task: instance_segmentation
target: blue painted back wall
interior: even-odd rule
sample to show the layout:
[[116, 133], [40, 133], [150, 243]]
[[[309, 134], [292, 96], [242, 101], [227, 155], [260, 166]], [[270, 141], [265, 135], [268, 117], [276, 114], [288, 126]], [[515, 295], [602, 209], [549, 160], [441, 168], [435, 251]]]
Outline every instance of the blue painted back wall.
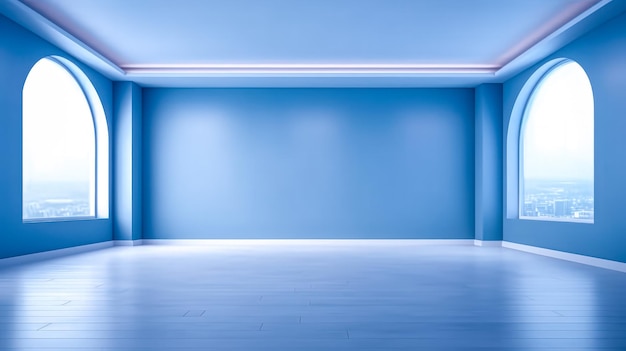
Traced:
[[577, 61], [586, 71], [590, 79], [594, 95], [595, 115], [595, 224], [587, 224], [520, 220], [516, 218], [505, 218], [504, 227], [504, 240], [529, 245], [618, 261], [626, 262], [626, 219], [625, 213], [626, 185], [626, 25], [626, 12], [589, 33], [548, 57], [537, 65], [510, 80], [504, 84], [504, 113], [505, 119], [503, 135], [506, 134], [514, 103], [525, 82], [538, 67], [554, 58], [566, 57]]
[[41, 223], [22, 223], [22, 88], [29, 71], [38, 60], [47, 56], [54, 55], [65, 57], [80, 67], [90, 79], [98, 92], [109, 122], [112, 111], [112, 83], [101, 75], [82, 64], [57, 48], [13, 22], [0, 15], [0, 79], [0, 258], [9, 257], [106, 241], [112, 239], [112, 225], [110, 219], [106, 219]]
[[474, 238], [474, 89], [192, 89], [157, 88], [143, 90], [144, 239], [222, 238]]

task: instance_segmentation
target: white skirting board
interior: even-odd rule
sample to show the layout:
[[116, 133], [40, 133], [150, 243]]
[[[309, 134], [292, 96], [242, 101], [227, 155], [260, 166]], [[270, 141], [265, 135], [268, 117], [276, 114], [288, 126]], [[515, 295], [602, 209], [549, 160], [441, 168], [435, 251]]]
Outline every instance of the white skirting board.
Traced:
[[502, 247], [550, 257], [579, 263], [602, 268], [618, 271], [626, 273], [626, 263], [587, 256], [548, 249], [504, 241], [502, 243]]
[[138, 246], [143, 245], [143, 240], [141, 239], [137, 239], [139, 240], [114, 240], [113, 242], [113, 246]]
[[0, 268], [19, 264], [30, 263], [44, 260], [93, 251], [113, 247], [115, 243], [112, 241], [103, 242], [78, 246], [42, 252], [7, 258], [0, 259]]
[[478, 240], [474, 240], [474, 244], [475, 246], [486, 247], [502, 247], [502, 241], [496, 241]]
[[341, 246], [375, 246], [379, 247], [388, 246], [412, 246], [435, 245], [458, 245], [469, 246], [474, 245], [474, 240], [470, 239], [143, 239], [143, 245], [163, 245], [186, 246], [239, 246], [278, 245], [284, 246], [297, 245], [318, 245]]

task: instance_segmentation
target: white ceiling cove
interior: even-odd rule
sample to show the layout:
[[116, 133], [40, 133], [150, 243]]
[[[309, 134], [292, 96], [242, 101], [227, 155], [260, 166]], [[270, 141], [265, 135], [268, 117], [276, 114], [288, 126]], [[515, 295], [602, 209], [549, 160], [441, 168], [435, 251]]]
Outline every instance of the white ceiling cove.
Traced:
[[505, 78], [555, 50], [607, 19], [620, 13], [626, 6], [609, 0], [281, 0], [5, 0], [0, 10], [6, 15], [90, 64], [113, 79], [133, 80], [145, 86], [470, 86]]

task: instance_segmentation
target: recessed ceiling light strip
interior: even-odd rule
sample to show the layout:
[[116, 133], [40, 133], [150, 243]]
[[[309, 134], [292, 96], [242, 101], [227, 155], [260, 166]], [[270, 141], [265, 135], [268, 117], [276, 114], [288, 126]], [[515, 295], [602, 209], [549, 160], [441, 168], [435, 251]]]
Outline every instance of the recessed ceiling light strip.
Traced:
[[302, 74], [372, 74], [376, 75], [393, 74], [418, 74], [422, 75], [439, 74], [493, 74], [501, 67], [489, 65], [445, 65], [423, 64], [236, 64], [168, 65], [145, 64], [143, 65], [131, 65], [121, 66], [127, 75], [162, 74], [168, 75], [207, 74], [277, 74], [281, 75]]

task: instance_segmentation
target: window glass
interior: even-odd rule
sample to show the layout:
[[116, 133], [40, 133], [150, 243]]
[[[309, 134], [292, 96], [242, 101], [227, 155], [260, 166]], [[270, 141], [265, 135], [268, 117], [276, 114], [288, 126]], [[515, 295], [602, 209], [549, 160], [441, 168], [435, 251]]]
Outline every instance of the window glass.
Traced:
[[558, 65], [548, 72], [535, 88], [526, 107], [521, 135], [520, 194], [521, 202], [520, 217], [576, 221], [593, 221], [594, 217], [594, 105], [592, 88], [586, 73], [579, 64], [569, 60]]
[[39, 61], [31, 70], [26, 80], [23, 90], [23, 220], [34, 219], [79, 217], [95, 217], [96, 159], [96, 144], [94, 122], [90, 106], [82, 89], [72, 74], [58, 62], [50, 57]]

